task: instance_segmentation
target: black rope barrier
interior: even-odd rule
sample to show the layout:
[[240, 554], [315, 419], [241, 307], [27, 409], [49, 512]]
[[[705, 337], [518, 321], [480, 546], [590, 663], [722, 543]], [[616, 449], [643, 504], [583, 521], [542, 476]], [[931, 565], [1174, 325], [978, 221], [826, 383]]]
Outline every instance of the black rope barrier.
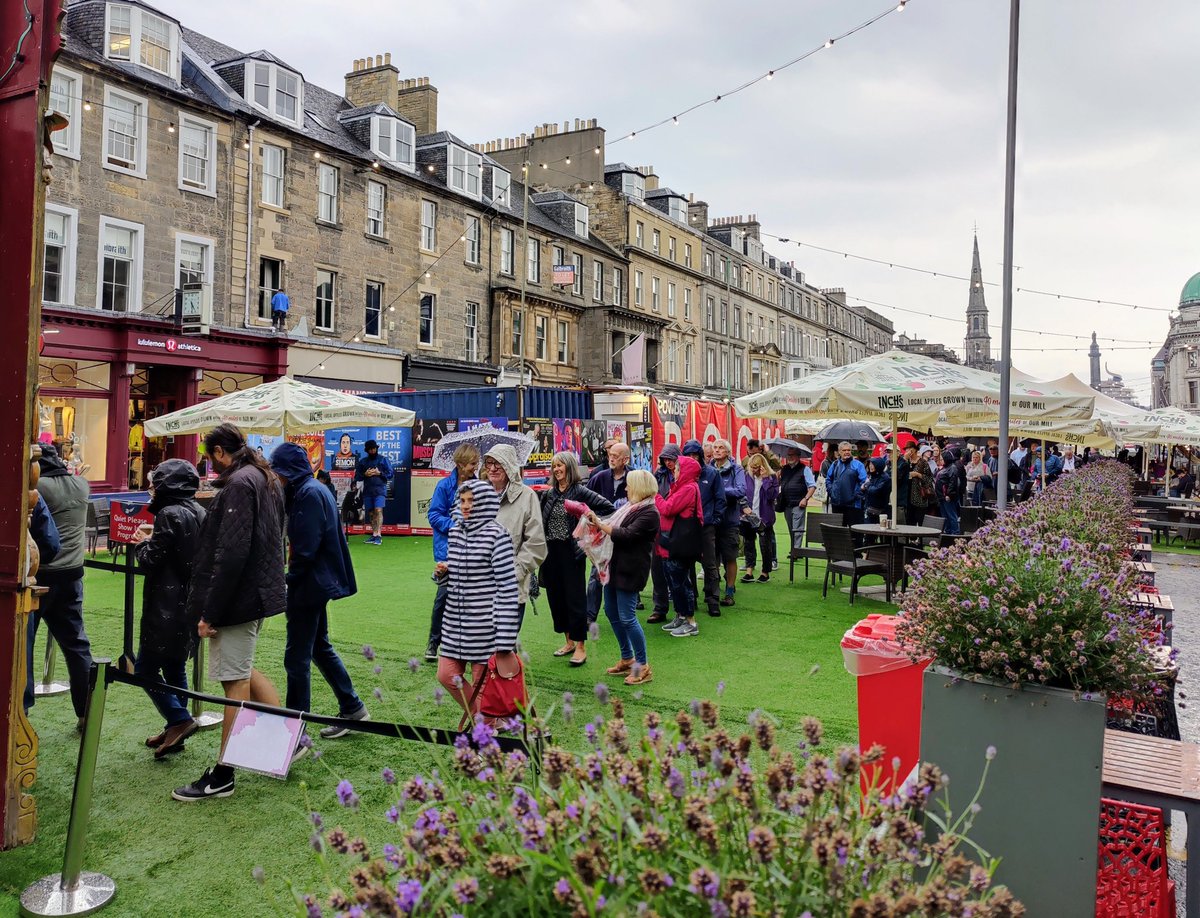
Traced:
[[[130, 674], [113, 667], [107, 667], [105, 676], [107, 683], [118, 682], [139, 687], [148, 691], [175, 694], [226, 707], [243, 707], [260, 712], [298, 719], [324, 726], [336, 726], [354, 731], [386, 737], [453, 747], [460, 736], [470, 736], [470, 733], [429, 727], [327, 716], [275, 706], [249, 700], [243, 701], [193, 691], [141, 676]], [[531, 759], [540, 760], [541, 746], [540, 737], [533, 740], [496, 733], [495, 740], [503, 752], [519, 751], [530, 755]]]

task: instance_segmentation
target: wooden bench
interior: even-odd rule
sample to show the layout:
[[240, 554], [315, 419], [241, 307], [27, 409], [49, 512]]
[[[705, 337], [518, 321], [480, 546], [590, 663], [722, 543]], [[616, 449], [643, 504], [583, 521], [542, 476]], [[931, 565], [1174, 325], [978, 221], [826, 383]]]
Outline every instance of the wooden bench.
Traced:
[[1130, 603], [1135, 607], [1149, 609], [1161, 618], [1164, 624], [1164, 632], [1168, 644], [1171, 644], [1174, 610], [1173, 602], [1169, 596], [1157, 593], [1148, 593], [1137, 591], [1130, 595]]
[[1154, 565], [1148, 562], [1139, 561], [1134, 563], [1136, 570], [1137, 582], [1146, 585], [1151, 586], [1155, 586], [1156, 569]]
[[1164, 817], [1172, 810], [1182, 811], [1187, 819], [1186, 847], [1187, 852], [1185, 914], [1192, 916], [1200, 915], [1200, 849], [1196, 848], [1200, 833], [1200, 745], [1114, 730], [1105, 730], [1102, 777], [1104, 796], [1163, 809]]

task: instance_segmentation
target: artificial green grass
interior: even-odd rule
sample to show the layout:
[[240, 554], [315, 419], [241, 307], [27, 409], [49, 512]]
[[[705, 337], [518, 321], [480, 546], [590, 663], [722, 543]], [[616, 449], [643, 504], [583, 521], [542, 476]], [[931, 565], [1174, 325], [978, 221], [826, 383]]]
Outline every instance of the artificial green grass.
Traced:
[[[393, 830], [382, 817], [396, 795], [378, 777], [386, 765], [401, 777], [448, 766], [448, 749], [363, 735], [315, 743], [323, 755], [300, 762], [287, 782], [241, 773], [233, 798], [188, 804], [171, 801], [170, 790], [194, 779], [215, 760], [219, 731], [204, 731], [190, 739], [184, 752], [156, 762], [142, 742], [162, 725], [146, 695], [134, 687], [114, 683], [107, 698], [85, 867], [114, 878], [119, 893], [105, 915], [253, 916], [291, 905], [288, 882], [301, 890], [328, 890], [324, 869], [309, 848], [309, 810], [315, 809], [382, 844]], [[615, 641], [602, 613], [599, 641], [590, 642], [587, 666], [575, 669], [550, 654], [559, 644], [543, 597], [536, 616], [527, 612], [521, 636], [538, 709], [549, 716], [556, 743], [577, 748], [583, 745], [582, 724], [602, 712], [592, 689], [602, 680], [626, 700], [627, 719], [636, 723], [651, 708], [670, 715], [698, 697], [719, 700], [724, 722], [735, 731], [757, 707], [775, 716], [789, 742], [806, 714], [822, 718], [830, 744], [852, 743], [856, 740], [855, 683], [843, 667], [838, 643], [844, 631], [867, 613], [892, 610], [879, 602], [861, 601], [852, 608], [844, 594], [832, 589], [827, 600], [821, 600], [822, 563], [810, 564], [810, 578], [788, 583], [786, 561], [769, 584], [738, 584], [737, 605], [715, 620], [700, 612], [700, 637], [676, 640], [654, 625], [646, 628], [654, 680], [636, 692], [603, 672], [617, 657]], [[376, 548], [351, 540], [360, 593], [330, 606], [332, 637], [374, 718], [450, 728], [457, 725], [456, 707], [434, 704], [434, 666], [422, 662], [413, 673], [408, 662], [424, 653], [434, 589], [429, 538], [393, 538]], [[0, 854], [0, 918], [16, 915], [19, 893], [30, 882], [60, 869], [78, 747], [69, 695], [40, 699], [30, 713], [40, 741], [36, 786], [39, 828], [34, 844]], [[88, 570], [85, 588], [85, 620], [96, 657], [121, 655], [123, 576]], [[257, 663], [283, 693], [284, 621], [269, 619], [258, 646]], [[337, 807], [334, 788], [342, 777], [351, 781], [364, 802], [355, 816]], [[320, 713], [337, 713], [332, 693], [314, 670], [313, 703]], [[561, 720], [562, 692], [574, 693], [574, 721]], [[251, 877], [256, 865], [266, 869], [263, 889]], [[376, 661], [368, 662], [360, 651], [366, 643], [375, 649]], [[787, 536], [781, 525], [777, 542], [786, 555]], [[40, 667], [44, 630], [35, 653]]]

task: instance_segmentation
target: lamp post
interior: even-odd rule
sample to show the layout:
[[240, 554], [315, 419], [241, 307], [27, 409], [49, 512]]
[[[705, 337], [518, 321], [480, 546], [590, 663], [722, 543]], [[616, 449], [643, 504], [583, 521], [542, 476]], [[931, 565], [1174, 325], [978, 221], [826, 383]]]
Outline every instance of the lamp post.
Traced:
[[[1006, 131], [1003, 264], [999, 426], [998, 437], [1002, 449], [1008, 450], [1011, 379], [1011, 359], [1014, 207], [1015, 188], [1016, 122], [1020, 0], [1011, 0], [1008, 72], [1007, 126]], [[997, 465], [997, 510], [1001, 512], [1006, 508], [1008, 492], [1008, 464], [1006, 455]]]

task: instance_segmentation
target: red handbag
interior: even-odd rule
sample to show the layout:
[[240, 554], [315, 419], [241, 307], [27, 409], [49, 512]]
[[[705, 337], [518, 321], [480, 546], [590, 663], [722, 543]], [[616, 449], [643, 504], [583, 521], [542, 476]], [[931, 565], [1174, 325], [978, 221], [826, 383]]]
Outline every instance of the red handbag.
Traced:
[[[517, 671], [509, 678], [499, 673], [494, 653], [489, 659], [483, 675], [475, 687], [470, 700], [470, 707], [481, 715], [489, 723], [524, 715], [529, 710], [529, 696], [525, 678], [524, 666], [518, 655], [517, 660]], [[464, 714], [459, 729], [465, 729], [469, 721], [468, 715]]]

